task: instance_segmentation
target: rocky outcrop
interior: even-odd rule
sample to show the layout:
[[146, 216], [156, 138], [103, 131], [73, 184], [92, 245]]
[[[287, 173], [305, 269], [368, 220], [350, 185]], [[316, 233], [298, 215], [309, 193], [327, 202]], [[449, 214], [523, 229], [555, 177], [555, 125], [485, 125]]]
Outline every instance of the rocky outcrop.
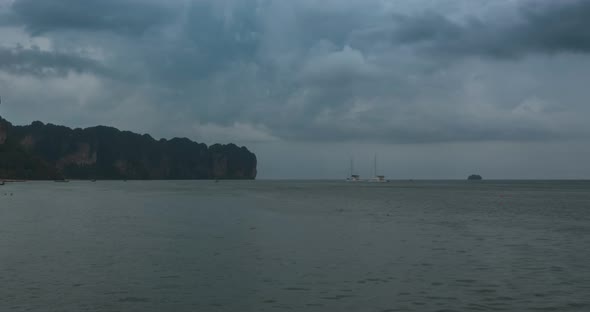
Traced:
[[1, 117], [0, 119], [0, 145], [5, 143], [7, 136], [7, 129], [8, 123], [4, 120]]
[[482, 176], [475, 174], [473, 174], [468, 177], [468, 180], [473, 181], [478, 181], [483, 180]]
[[[83, 129], [72, 129], [65, 127], [35, 122], [28, 126], [13, 126], [0, 118], [0, 174], [0, 178], [52, 179], [57, 178], [82, 179], [255, 179], [257, 162], [256, 156], [244, 147], [239, 147], [233, 144], [224, 145], [216, 144], [211, 147], [182, 138], [154, 140], [150, 135], [142, 135], [109, 127], [101, 126]], [[15, 161], [16, 157], [37, 164], [31, 168], [25, 166], [22, 161]]]
[[0, 181], [6, 179], [22, 180], [23, 179], [53, 179], [61, 177], [60, 173], [49, 164], [40, 158], [27, 152], [21, 144], [10, 136], [11, 124], [0, 118]]

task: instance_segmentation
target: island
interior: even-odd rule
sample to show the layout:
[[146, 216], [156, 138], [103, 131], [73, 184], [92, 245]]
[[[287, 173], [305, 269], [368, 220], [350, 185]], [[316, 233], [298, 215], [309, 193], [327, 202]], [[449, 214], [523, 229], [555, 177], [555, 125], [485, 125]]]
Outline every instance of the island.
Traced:
[[227, 179], [255, 179], [257, 174], [257, 156], [245, 147], [239, 147], [234, 144], [215, 144], [210, 146], [192, 141], [186, 138], [163, 139], [157, 140], [146, 134], [142, 135], [127, 131], [121, 131], [113, 127], [99, 126], [82, 129], [75, 129], [36, 121], [26, 126], [16, 126], [0, 117], [0, 180], [57, 180], [74, 179], [145, 180], [154, 179], [158, 180]]
[[475, 174], [468, 176], [468, 180], [473, 181], [473, 180], [478, 181], [483, 180], [482, 176]]

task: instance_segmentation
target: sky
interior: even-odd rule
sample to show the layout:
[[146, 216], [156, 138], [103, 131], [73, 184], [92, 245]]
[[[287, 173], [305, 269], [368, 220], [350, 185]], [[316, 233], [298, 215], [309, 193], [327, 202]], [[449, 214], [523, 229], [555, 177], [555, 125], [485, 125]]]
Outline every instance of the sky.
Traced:
[[259, 179], [339, 179], [348, 176], [351, 158], [357, 175], [372, 176], [373, 160], [377, 154], [379, 173], [393, 179], [462, 179], [475, 172], [491, 179], [590, 179], [590, 87], [590, 1], [579, 0], [183, 0], [0, 0], [0, 115], [16, 124], [27, 124], [35, 120], [76, 127], [107, 125], [165, 138], [186, 137], [204, 143], [233, 143], [245, 145], [259, 156]]

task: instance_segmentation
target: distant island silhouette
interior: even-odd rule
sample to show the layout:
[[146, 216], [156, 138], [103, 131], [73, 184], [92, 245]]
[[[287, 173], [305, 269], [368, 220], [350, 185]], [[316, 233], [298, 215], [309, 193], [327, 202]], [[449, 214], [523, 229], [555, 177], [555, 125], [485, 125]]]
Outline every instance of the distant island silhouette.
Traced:
[[468, 180], [483, 180], [482, 176], [475, 174], [471, 175], [468, 178]]
[[255, 179], [257, 174], [257, 157], [245, 147], [239, 147], [233, 144], [226, 145], [216, 144], [210, 146], [192, 141], [186, 138], [163, 139], [157, 140], [146, 134], [142, 135], [110, 127], [100, 126], [83, 129], [75, 129], [36, 121], [27, 126], [15, 126], [0, 117], [0, 180], [18, 180], [111, 179], [116, 180], [139, 179], [143, 180], [152, 179]]

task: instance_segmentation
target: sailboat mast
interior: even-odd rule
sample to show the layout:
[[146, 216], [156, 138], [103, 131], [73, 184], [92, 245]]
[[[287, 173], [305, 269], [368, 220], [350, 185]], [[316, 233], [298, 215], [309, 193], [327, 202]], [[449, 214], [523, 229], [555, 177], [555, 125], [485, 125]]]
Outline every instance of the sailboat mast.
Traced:
[[374, 175], [376, 178], [377, 174], [377, 156], [375, 153], [374, 160]]

